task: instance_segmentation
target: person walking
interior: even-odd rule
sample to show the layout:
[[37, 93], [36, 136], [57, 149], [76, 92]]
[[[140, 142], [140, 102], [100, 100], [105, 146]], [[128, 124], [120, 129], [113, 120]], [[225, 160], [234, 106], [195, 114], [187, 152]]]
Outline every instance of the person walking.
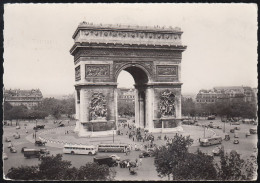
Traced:
[[134, 142], [134, 138], [133, 136], [133, 140]]
[[141, 167], [142, 163], [142, 158], [139, 158], [139, 164]]

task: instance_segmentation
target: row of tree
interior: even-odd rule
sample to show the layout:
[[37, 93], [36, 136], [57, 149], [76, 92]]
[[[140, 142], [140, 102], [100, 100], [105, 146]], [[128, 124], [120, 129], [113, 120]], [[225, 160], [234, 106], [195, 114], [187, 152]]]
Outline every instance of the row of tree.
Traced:
[[240, 156], [236, 151], [232, 151], [229, 153], [225, 153], [223, 146], [220, 155], [220, 162], [215, 162], [213, 157], [203, 153], [198, 149], [196, 153], [190, 153], [188, 150], [191, 145], [192, 145], [193, 141], [189, 136], [185, 137], [186, 136], [176, 135], [172, 141], [172, 143], [167, 146], [161, 146], [155, 150], [155, 159], [154, 163], [157, 171], [159, 175], [163, 177], [168, 175], [168, 179], [177, 180], [242, 180], [252, 180], [256, 178], [257, 170], [257, 162], [256, 158], [244, 160]]
[[242, 101], [220, 101], [213, 103], [195, 103], [190, 97], [189, 99], [183, 100], [182, 101], [182, 114], [186, 116], [197, 117], [204, 117], [212, 114], [216, 114], [222, 117], [232, 118], [233, 117], [237, 117], [248, 118], [253, 119], [251, 118], [256, 118], [257, 109], [257, 105], [255, 103]]
[[121, 116], [134, 116], [135, 114], [135, 104], [131, 102], [127, 102], [119, 101], [118, 104], [118, 114]]
[[115, 170], [110, 168], [106, 165], [99, 165], [96, 163], [89, 162], [79, 168], [71, 167], [71, 161], [62, 160], [62, 154], [58, 154], [55, 156], [50, 156], [42, 157], [40, 164], [36, 166], [21, 166], [16, 168], [12, 167], [8, 172], [6, 176], [7, 178], [15, 180], [90, 180], [94, 181], [101, 180], [108, 181], [113, 180], [116, 174]]
[[66, 114], [69, 118], [73, 116], [71, 115], [75, 113], [75, 102], [74, 98], [63, 100], [61, 100], [53, 98], [45, 98], [39, 105], [32, 108], [33, 109], [28, 109], [27, 107], [23, 105], [17, 106], [13, 106], [9, 103], [5, 101], [4, 104], [4, 119], [6, 120], [31, 119], [43, 119], [49, 115], [53, 115], [56, 119], [60, 118], [62, 114]]

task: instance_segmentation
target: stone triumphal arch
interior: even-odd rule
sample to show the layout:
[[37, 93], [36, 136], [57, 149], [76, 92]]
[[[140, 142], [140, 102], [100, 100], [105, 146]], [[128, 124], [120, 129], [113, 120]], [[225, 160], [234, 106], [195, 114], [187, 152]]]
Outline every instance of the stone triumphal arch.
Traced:
[[130, 73], [134, 77], [136, 90], [135, 99], [135, 122], [137, 127], [144, 128], [150, 132], [175, 130], [179, 125], [179, 121], [181, 118], [181, 66], [182, 52], [187, 48], [181, 44], [181, 38], [182, 32], [180, 28], [167, 28], [134, 26], [112, 25], [94, 25], [90, 23], [82, 22], [77, 28], [73, 36], [75, 42], [70, 52], [74, 57], [75, 72], [76, 108], [76, 119], [78, 119], [75, 130], [79, 132], [79, 136], [95, 136], [112, 134], [116, 130], [118, 121], [117, 106], [117, 79], [120, 72], [124, 70]]

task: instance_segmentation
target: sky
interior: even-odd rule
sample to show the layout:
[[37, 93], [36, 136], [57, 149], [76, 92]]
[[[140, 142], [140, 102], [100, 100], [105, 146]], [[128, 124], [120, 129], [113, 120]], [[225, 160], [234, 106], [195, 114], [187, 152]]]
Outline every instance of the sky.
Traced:
[[[165, 3], [167, 4], [5, 4], [4, 9], [4, 85], [5, 89], [27, 89], [38, 88], [42, 91], [43, 95], [64, 95], [74, 93], [74, 63], [73, 56], [68, 52], [74, 43], [72, 36], [80, 22], [84, 21], [96, 24], [124, 24], [146, 26], [155, 26], [153, 25], [179, 27], [184, 31], [182, 38], [182, 43], [187, 46], [187, 50], [183, 52], [181, 67], [181, 71], [182, 93], [197, 93], [201, 89], [210, 89], [216, 86], [244, 86], [257, 87], [257, 5], [252, 4], [173, 4]], [[131, 75], [122, 71], [118, 79], [119, 87], [131, 87], [134, 83]]]

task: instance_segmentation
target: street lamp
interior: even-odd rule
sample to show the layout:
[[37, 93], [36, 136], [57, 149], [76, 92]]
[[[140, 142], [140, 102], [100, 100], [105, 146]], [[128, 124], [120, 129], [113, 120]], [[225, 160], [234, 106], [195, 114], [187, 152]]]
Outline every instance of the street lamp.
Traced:
[[35, 133], [35, 140], [36, 142], [36, 138], [37, 126], [37, 118], [36, 120]]

